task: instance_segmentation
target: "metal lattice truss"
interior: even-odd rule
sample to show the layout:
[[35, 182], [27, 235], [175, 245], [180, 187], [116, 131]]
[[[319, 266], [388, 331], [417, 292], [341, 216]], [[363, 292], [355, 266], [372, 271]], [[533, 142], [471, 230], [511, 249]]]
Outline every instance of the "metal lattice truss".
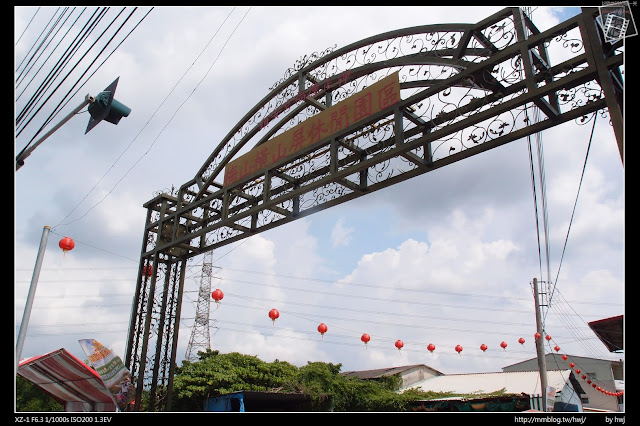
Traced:
[[[598, 8], [585, 8], [581, 14], [541, 33], [520, 8], [507, 8], [476, 24], [439, 24], [407, 28], [371, 37], [337, 50], [333, 48], [303, 58], [270, 88], [271, 92], [240, 120], [209, 157], [195, 177], [171, 194], [163, 193], [144, 204], [148, 211], [139, 270], [151, 262], [158, 273], [147, 279], [141, 275], [133, 304], [127, 355], [128, 366], [138, 381], [137, 391], [151, 387], [151, 409], [170, 406], [172, 367], [175, 360], [185, 262], [195, 256], [452, 163], [572, 120], [579, 125], [607, 112], [622, 154], [622, 43], [605, 44], [596, 20]], [[253, 171], [230, 183], [224, 181], [225, 168], [234, 160], [391, 75], [397, 73], [401, 100], [257, 171]]]

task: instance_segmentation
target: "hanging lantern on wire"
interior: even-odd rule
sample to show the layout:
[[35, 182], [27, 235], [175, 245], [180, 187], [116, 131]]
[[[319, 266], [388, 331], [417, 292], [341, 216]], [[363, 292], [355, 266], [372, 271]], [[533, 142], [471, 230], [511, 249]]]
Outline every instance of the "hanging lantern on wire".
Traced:
[[561, 348], [560, 347], [556, 345], [554, 348], [555, 351], [558, 352], [559, 352]]
[[404, 342], [403, 344], [402, 340], [397, 340], [395, 343], [395, 345], [399, 351], [404, 345]]
[[427, 345], [427, 349], [433, 354], [433, 352], [436, 348], [434, 344], [430, 343]]
[[328, 328], [324, 323], [322, 323], [317, 327], [318, 333], [319, 331], [323, 339], [323, 337], [324, 333], [327, 332]]
[[463, 349], [461, 345], [457, 345], [455, 346], [455, 350], [461, 357], [461, 353]]
[[365, 348], [366, 348], [368, 343], [370, 340], [370, 336], [366, 333], [364, 333], [361, 337], [361, 341], [365, 343]]
[[545, 334], [545, 338], [548, 342], [549, 341], [553, 338], [551, 336], [547, 334], [546, 336]]
[[506, 350], [507, 344], [505, 341], [502, 341], [500, 345], [503, 349], [504, 350]]
[[521, 345], [524, 345], [525, 341], [525, 339], [521, 337], [520, 337], [518, 341]]
[[276, 310], [275, 308], [270, 311], [269, 312], [269, 316], [272, 320], [273, 324], [275, 324], [275, 320], [279, 317], [279, 313], [277, 309]]
[[221, 300], [222, 300], [224, 296], [223, 292], [219, 289], [217, 289], [213, 291], [211, 295], [215, 302], [216, 302], [217, 306], [218, 307]]
[[562, 357], [562, 359], [566, 361], [568, 358], [569, 357], [565, 354], [563, 354]]
[[541, 334], [537, 332], [534, 335], [534, 339], [536, 340], [540, 338], [541, 338]]
[[486, 344], [481, 344], [480, 348], [484, 353], [488, 348]]
[[71, 250], [75, 247], [75, 242], [69, 237], [63, 237], [59, 242], [59, 246], [63, 251], [63, 256], [67, 254], [65, 253]]

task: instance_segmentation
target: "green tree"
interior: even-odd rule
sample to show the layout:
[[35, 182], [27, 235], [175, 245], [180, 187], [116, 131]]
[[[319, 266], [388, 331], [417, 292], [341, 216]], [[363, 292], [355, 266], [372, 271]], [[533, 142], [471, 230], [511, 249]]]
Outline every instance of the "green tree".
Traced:
[[16, 376], [16, 411], [21, 412], [27, 411], [40, 412], [63, 411], [62, 405], [36, 385], [20, 376]]
[[260, 360], [256, 357], [237, 353], [221, 354], [217, 351], [199, 352], [200, 361], [192, 363], [184, 360], [182, 367], [177, 368], [174, 383], [174, 391], [175, 399], [172, 406], [176, 411], [201, 411], [206, 399], [218, 395], [246, 390], [294, 393], [303, 393], [310, 396], [316, 410], [351, 411], [406, 411], [410, 403], [425, 394], [418, 391], [400, 395], [396, 392], [401, 380], [398, 376], [391, 376], [375, 381], [347, 377], [340, 374], [341, 364], [333, 364], [321, 362], [311, 362], [300, 368], [286, 362], [276, 360], [270, 364]]
[[246, 390], [247, 391], [272, 391], [283, 387], [293, 380], [299, 373], [299, 369], [290, 363], [277, 360], [271, 363], [267, 363], [254, 356], [237, 353], [221, 354], [217, 351], [206, 350], [208, 351], [198, 353], [200, 361], [194, 362], [184, 361], [182, 366], [176, 369], [174, 384], [174, 393], [176, 397], [173, 407], [179, 411], [202, 411], [204, 401], [208, 398], [223, 394]]

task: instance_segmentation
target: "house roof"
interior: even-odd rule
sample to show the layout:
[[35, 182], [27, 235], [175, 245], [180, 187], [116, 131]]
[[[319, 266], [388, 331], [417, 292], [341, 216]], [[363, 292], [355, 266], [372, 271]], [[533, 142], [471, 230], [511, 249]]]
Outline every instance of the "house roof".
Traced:
[[589, 326], [611, 353], [612, 352], [623, 350], [623, 315], [613, 317], [600, 320], [594, 321], [588, 323]]
[[373, 379], [405, 372], [412, 369], [421, 368], [425, 368], [435, 372], [437, 374], [441, 375], [442, 373], [424, 364], [415, 364], [411, 365], [401, 366], [368, 370], [350, 371], [340, 373], [347, 377], [358, 377], [362, 379]]
[[63, 348], [45, 354], [21, 360], [18, 367], [18, 374], [36, 385], [51, 396], [58, 402], [64, 405], [69, 402], [79, 402], [101, 407], [103, 411], [110, 408], [110, 411], [115, 411], [115, 405], [110, 393], [95, 370], [91, 368]]
[[[458, 374], [435, 376], [413, 384], [406, 389], [421, 387], [424, 391], [448, 392], [464, 394], [477, 393], [490, 393], [498, 391], [504, 388], [506, 393], [534, 395], [541, 394], [539, 372], [534, 371], [526, 372], [502, 372], [490, 373]], [[571, 370], [547, 371], [547, 385], [553, 387], [558, 391], [562, 390], [570, 379]]]
[[[605, 363], [610, 364], [613, 369], [617, 365], [622, 365], [621, 361], [612, 360], [589, 357], [568, 354], [568, 359], [563, 361], [561, 353], [546, 353], [545, 356], [546, 367], [547, 371], [554, 370], [561, 370], [566, 369], [570, 362], [574, 361], [579, 365], [584, 367], [589, 364], [598, 363]], [[537, 358], [534, 357], [503, 367], [503, 371], [507, 372], [509, 371], [513, 371], [514, 368], [524, 364], [530, 364], [535, 362], [535, 367], [528, 369], [531, 371], [538, 371]]]

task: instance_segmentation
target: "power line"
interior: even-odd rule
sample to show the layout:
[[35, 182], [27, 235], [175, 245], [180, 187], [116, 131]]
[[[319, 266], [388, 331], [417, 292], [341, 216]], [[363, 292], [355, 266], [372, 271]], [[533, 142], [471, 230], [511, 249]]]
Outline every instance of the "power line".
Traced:
[[[196, 91], [202, 82], [207, 76], [215, 64], [229, 41], [248, 13], [251, 8], [250, 7], [229, 36], [222, 47], [216, 58], [207, 72], [198, 83], [189, 95], [177, 109], [176, 109], [171, 117], [161, 130], [147, 150], [125, 173], [101, 199], [92, 206], [81, 216], [64, 224], [61, 223], [70, 216], [71, 212], [57, 225], [54, 228], [61, 225], [68, 225], [83, 218], [96, 207], [104, 201], [124, 179], [140, 162], [148, 154], [164, 131], [173, 120], [176, 115]], [[229, 17], [227, 17], [218, 29], [219, 30]], [[90, 191], [89, 193], [93, 191], [97, 185], [97, 183]], [[175, 88], [175, 85], [174, 87], [167, 97], [172, 93]], [[81, 202], [88, 197], [88, 193]], [[176, 86], [181, 81], [183, 77], [176, 84]], [[218, 31], [217, 30], [212, 39], [216, 35]], [[148, 123], [141, 130], [141, 132], [145, 128]], [[72, 211], [80, 205], [78, 204]], [[140, 133], [133, 139], [135, 140]], [[184, 73], [188, 72], [191, 67]], [[156, 114], [154, 113], [151, 118]], [[100, 181], [105, 177], [103, 176]], [[231, 11], [235, 10], [235, 8]], [[165, 102], [163, 102], [160, 106]], [[109, 170], [111, 170], [112, 166]]]
[[41, 7], [38, 7], [38, 8], [23, 31], [18, 39], [15, 44], [15, 46], [17, 46], [22, 38], [22, 37], [26, 32], [30, 26], [33, 20], [38, 13], [40, 11]]

